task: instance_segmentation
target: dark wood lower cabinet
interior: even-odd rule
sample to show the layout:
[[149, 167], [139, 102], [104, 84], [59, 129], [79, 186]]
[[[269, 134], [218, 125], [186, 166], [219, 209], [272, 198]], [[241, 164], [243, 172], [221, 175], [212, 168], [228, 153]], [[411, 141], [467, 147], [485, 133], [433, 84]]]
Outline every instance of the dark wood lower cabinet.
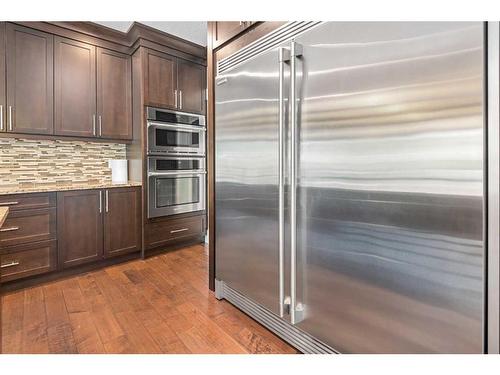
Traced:
[[20, 194], [0, 195], [0, 206], [6, 206], [10, 208], [10, 212], [21, 210], [54, 207], [56, 206], [56, 193], [23, 193], [25, 194]]
[[200, 237], [204, 234], [205, 220], [205, 214], [202, 215], [184, 218], [175, 218], [154, 220], [148, 223], [146, 227], [146, 249], [148, 250], [171, 244], [171, 243], [198, 237]]
[[[126, 260], [139, 255], [143, 245], [142, 190], [140, 186], [87, 190], [0, 195], [0, 206], [7, 206], [11, 209], [8, 216], [0, 231], [0, 282], [11, 290], [40, 282]], [[145, 227], [145, 249], [158, 251], [201, 240], [205, 230], [205, 213], [149, 220]]]
[[57, 244], [56, 240], [50, 240], [14, 246], [1, 250], [0, 257], [0, 281], [3, 282], [11, 281], [45, 273], [56, 270], [57, 264]]
[[0, 230], [0, 247], [12, 246], [27, 243], [45, 240], [56, 239], [56, 208], [42, 208], [40, 209], [11, 211], [5, 222]]
[[109, 189], [105, 190], [104, 240], [104, 256], [108, 258], [132, 252], [141, 250], [141, 222], [142, 218], [141, 214], [142, 210], [141, 203], [141, 189], [133, 187], [131, 188], [123, 188]]
[[141, 190], [137, 187], [61, 192], [57, 194], [58, 225], [59, 241], [58, 245], [59, 259], [59, 268], [66, 268], [92, 262], [141, 250], [141, 219]]
[[103, 243], [102, 210], [103, 206], [101, 190], [85, 190], [81, 191], [57, 192], [57, 216], [58, 238], [58, 248], [59, 268], [66, 268], [98, 260], [102, 258], [103, 254]]

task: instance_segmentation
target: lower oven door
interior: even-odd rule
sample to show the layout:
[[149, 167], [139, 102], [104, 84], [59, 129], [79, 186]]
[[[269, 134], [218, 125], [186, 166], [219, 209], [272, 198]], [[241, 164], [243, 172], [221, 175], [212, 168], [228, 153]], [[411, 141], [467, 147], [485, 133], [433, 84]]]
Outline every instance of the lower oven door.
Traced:
[[172, 215], [189, 212], [205, 210], [206, 192], [206, 172], [198, 173], [152, 173], [148, 174], [148, 218]]

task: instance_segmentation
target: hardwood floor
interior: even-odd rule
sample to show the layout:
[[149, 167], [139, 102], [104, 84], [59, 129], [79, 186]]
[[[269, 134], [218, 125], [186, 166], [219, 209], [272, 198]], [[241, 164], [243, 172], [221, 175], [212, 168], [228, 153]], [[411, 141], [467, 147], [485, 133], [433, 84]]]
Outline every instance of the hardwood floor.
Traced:
[[208, 287], [208, 248], [200, 244], [144, 260], [137, 260], [35, 287], [6, 294], [2, 297], [3, 353], [296, 353], [297, 351], [253, 320], [225, 301], [218, 301]]

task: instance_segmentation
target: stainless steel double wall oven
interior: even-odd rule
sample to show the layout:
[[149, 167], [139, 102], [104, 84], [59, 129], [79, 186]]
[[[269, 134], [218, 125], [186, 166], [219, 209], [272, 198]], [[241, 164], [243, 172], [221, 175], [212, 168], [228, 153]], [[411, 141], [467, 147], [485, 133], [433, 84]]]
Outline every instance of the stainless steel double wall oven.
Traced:
[[148, 161], [148, 218], [157, 217], [204, 210], [206, 205], [206, 182], [205, 143], [206, 135], [205, 116], [149, 107], [147, 111], [148, 120], [147, 125], [148, 135], [147, 139]]

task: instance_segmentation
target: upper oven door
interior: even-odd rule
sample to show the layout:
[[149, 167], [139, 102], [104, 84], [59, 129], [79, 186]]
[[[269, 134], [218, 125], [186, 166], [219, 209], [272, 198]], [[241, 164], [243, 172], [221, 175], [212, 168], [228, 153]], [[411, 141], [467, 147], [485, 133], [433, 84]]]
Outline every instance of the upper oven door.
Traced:
[[169, 154], [186, 155], [205, 156], [205, 128], [197, 126], [182, 125], [166, 124], [154, 122], [148, 122], [148, 154]]

